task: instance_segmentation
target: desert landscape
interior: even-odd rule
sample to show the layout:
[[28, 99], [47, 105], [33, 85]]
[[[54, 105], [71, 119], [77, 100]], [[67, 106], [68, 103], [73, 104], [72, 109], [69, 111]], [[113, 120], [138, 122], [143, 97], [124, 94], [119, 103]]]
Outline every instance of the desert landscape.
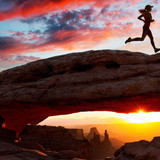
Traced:
[[136, 0], [132, 1], [126, 0], [38, 0], [0, 0], [0, 160], [160, 160], [160, 87], [160, 39], [159, 33], [160, 23], [159, 0]]

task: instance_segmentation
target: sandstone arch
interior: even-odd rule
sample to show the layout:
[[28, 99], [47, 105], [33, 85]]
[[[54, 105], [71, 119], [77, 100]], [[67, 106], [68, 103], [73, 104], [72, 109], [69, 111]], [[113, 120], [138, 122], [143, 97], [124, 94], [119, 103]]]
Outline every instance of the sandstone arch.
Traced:
[[145, 110], [152, 111], [159, 111], [160, 97], [160, 55], [158, 54], [150, 56], [142, 53], [125, 51], [123, 50], [100, 50], [98, 51], [89, 51], [81, 53], [74, 53], [29, 63], [25, 65], [7, 70], [0, 73], [0, 114], [5, 118], [7, 127], [20, 132], [27, 123], [36, 124], [43, 120], [49, 116], [72, 113], [82, 111], [104, 111], [129, 112], [135, 111], [142, 106]]

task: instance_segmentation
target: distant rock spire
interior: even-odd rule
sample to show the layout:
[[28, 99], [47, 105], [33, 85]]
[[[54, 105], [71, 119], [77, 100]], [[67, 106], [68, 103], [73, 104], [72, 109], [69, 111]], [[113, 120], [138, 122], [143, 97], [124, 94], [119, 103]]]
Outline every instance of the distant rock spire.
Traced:
[[103, 143], [107, 145], [111, 146], [111, 143], [109, 139], [109, 134], [108, 136], [107, 130], [105, 130]]
[[106, 157], [107, 156], [112, 156], [115, 150], [115, 149], [112, 145], [109, 139], [109, 136], [106, 129], [104, 133], [104, 137], [103, 141], [100, 140], [100, 136], [101, 136], [98, 131], [96, 127], [94, 127], [90, 129], [90, 133], [88, 134], [87, 139], [91, 138], [90, 139], [89, 141], [91, 145], [92, 158], [95, 159], [102, 159]]
[[104, 135], [104, 139], [105, 139], [109, 140], [109, 136], [106, 129], [105, 131]]
[[101, 136], [96, 127], [93, 127], [91, 128], [89, 133], [86, 137], [89, 141], [94, 138], [95, 134], [98, 135], [100, 135], [100, 140], [101, 138]]

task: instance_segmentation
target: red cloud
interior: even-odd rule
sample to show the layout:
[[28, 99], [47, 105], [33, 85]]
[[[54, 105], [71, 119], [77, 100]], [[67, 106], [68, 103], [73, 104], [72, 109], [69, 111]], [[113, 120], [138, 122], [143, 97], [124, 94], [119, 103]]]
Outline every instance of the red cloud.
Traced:
[[[32, 16], [44, 14], [54, 10], [59, 10], [70, 4], [73, 5], [77, 5], [77, 1], [73, 0], [39, 0], [24, 0], [19, 2], [18, 0], [15, 0], [15, 5], [11, 9], [3, 11], [0, 11], [0, 21], [4, 21], [3, 20], [12, 18], [20, 16], [27, 17], [29, 17], [31, 14]], [[81, 0], [79, 4], [82, 4], [92, 2], [92, 0]], [[5, 0], [7, 1], [9, 0]], [[3, 3], [2, 4], [3, 6]]]
[[[83, 10], [82, 14], [78, 11], [71, 14], [67, 14], [71, 12], [64, 13], [59, 17], [63, 18], [59, 20], [60, 24], [64, 24], [64, 18], [69, 18], [65, 21], [69, 22], [72, 19], [77, 19], [67, 26], [63, 25], [55, 31], [54, 26], [52, 20], [48, 25], [52, 27], [47, 29], [43, 36], [40, 32], [30, 32], [26, 34], [19, 32], [14, 32], [10, 38], [0, 38], [0, 44], [3, 44], [3, 47], [0, 47], [1, 54], [9, 54], [16, 53], [16, 54], [32, 52], [32, 53], [42, 51], [52, 51], [56, 49], [65, 49], [65, 51], [68, 51], [80, 49], [90, 49], [96, 47], [94, 46], [104, 40], [115, 37], [121, 37], [128, 32], [133, 31], [131, 22], [122, 26], [121, 21], [125, 22], [127, 18], [129, 20], [131, 15], [127, 14], [122, 15], [122, 10], [116, 11], [112, 11], [104, 13], [104, 15], [99, 14], [95, 16], [95, 18], [91, 20], [92, 14], [97, 14], [88, 10]], [[103, 27], [97, 28], [90, 26], [90, 24], [98, 25], [99, 21], [103, 22]], [[83, 15], [86, 19], [84, 17], [84, 27], [79, 19], [79, 15]], [[55, 19], [56, 15], [51, 17], [51, 19]], [[110, 21], [115, 15], [114, 21]], [[77, 27], [70, 28], [72, 25]], [[65, 29], [62, 28], [65, 26]]]
[[11, 67], [24, 64], [28, 63], [32, 61], [40, 60], [42, 58], [38, 57], [31, 56], [17, 55], [4, 55], [2, 56], [1, 54], [0, 59], [0, 65], [1, 63], [0, 67], [0, 71], [4, 70]]
[[[123, 1], [115, 0], [108, 1], [104, 0], [79, 0], [81, 1], [73, 0], [20, 0], [16, 0], [13, 2], [16, 4], [9, 9], [4, 11], [0, 11], [0, 21], [4, 21], [3, 20], [21, 16], [25, 17], [34, 16], [35, 16], [47, 13], [51, 11], [54, 11], [64, 9], [69, 9], [67, 8], [73, 9], [77, 8], [83, 5], [92, 4], [94, 8], [95, 7], [103, 7], [107, 5], [111, 5], [116, 2], [118, 2], [120, 6], [122, 3], [122, 6], [127, 2], [131, 3], [132, 5], [137, 4], [137, 2], [143, 1], [141, 0], [130, 1], [126, 0]], [[6, 0], [6, 2], [9, 2], [9, 0]], [[5, 3], [4, 1], [1, 5], [3, 6], [3, 3]]]

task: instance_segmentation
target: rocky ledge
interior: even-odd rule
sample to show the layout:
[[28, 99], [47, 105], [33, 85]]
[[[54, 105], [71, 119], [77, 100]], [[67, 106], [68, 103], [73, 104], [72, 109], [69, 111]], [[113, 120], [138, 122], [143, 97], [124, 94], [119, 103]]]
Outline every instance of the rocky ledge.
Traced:
[[32, 62], [25, 65], [4, 71], [0, 73], [0, 115], [5, 119], [7, 127], [16, 131], [19, 132], [23, 129], [26, 124], [36, 124], [43, 120], [49, 116], [72, 113], [82, 111], [105, 111], [128, 112], [133, 112], [140, 108], [143, 108], [148, 111], [160, 111], [159, 105], [160, 101], [160, 54], [152, 55], [152, 56], [141, 53], [115, 50], [101, 50], [97, 51], [89, 51], [81, 53], [75, 53]]
[[151, 142], [145, 141], [144, 140], [137, 142], [131, 143], [127, 143], [114, 153], [115, 157], [113, 158], [106, 158], [106, 160], [159, 160], [160, 158], [160, 137], [155, 137]]
[[33, 149], [29, 149], [20, 147], [16, 144], [14, 144], [7, 142], [0, 141], [0, 160], [85, 160], [87, 159], [73, 158], [80, 156], [75, 152], [71, 150], [61, 151], [62, 152], [50, 151], [41, 151]]
[[91, 149], [90, 143], [84, 138], [83, 131], [82, 129], [67, 129], [63, 127], [40, 126], [35, 125], [27, 125], [19, 136], [19, 138], [16, 137], [16, 132], [5, 128], [0, 128], [0, 160], [81, 160], [83, 159], [88, 160], [90, 159]]

